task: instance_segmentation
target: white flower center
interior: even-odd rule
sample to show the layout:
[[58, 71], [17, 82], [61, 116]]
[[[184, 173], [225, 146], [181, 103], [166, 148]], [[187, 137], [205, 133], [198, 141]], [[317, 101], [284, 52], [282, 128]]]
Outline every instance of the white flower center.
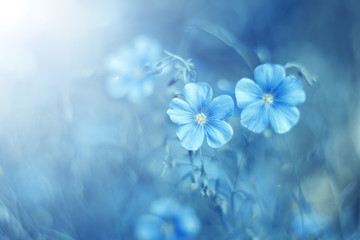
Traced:
[[272, 104], [274, 100], [273, 95], [269, 94], [265, 94], [263, 97], [263, 101], [268, 104]]
[[202, 124], [207, 121], [205, 120], [207, 119], [204, 113], [200, 113], [196, 115], [196, 121], [201, 124]]

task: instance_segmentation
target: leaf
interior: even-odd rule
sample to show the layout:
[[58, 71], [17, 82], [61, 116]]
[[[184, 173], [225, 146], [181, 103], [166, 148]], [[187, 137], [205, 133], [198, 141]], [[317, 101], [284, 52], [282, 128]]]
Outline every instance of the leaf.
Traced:
[[301, 80], [305, 82], [310, 86], [313, 86], [317, 81], [317, 77], [316, 77], [311, 74], [301, 65], [295, 62], [289, 62], [284, 65], [286, 72], [288, 75], [292, 75]]
[[209, 22], [202, 21], [200, 22], [194, 23], [196, 27], [212, 35], [222, 41], [230, 47], [234, 49], [243, 59], [247, 64], [251, 71], [252, 72], [255, 68], [256, 66], [260, 65], [260, 60], [253, 50], [251, 50], [242, 43], [236, 39], [236, 37], [229, 32], [224, 28], [218, 25]]

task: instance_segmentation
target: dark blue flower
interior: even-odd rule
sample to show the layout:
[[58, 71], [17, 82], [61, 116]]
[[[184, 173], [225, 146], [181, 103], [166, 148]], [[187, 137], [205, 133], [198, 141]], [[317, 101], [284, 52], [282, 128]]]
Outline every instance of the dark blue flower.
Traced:
[[194, 236], [199, 232], [200, 228], [200, 222], [194, 211], [190, 208], [179, 206], [179, 204], [171, 199], [165, 198], [154, 202], [151, 206], [150, 210], [151, 214], [141, 216], [138, 222], [136, 230], [136, 235], [139, 240], [185, 240], [190, 238]]
[[241, 116], [241, 124], [251, 131], [258, 133], [264, 131], [268, 126], [270, 124], [274, 131], [278, 133], [284, 133], [288, 131], [298, 122], [300, 114], [296, 106], [304, 102], [305, 100], [305, 94], [301, 82], [293, 76], [286, 76], [284, 67], [278, 65], [264, 64], [257, 67], [254, 72], [255, 81], [247, 78], [244, 78], [239, 81], [236, 86], [235, 93], [238, 107], [242, 109]]
[[217, 148], [222, 146], [230, 140], [233, 134], [232, 127], [224, 121], [232, 115], [234, 108], [234, 104], [232, 98], [227, 95], [220, 95], [212, 100], [212, 88], [206, 83], [190, 83], [185, 85], [183, 92], [184, 100], [177, 98], [173, 99], [167, 112], [173, 122], [180, 125], [176, 133], [181, 142], [182, 146], [189, 150], [195, 150], [199, 149], [203, 142], [205, 135], [207, 138], [207, 142], [210, 147]]
[[145, 36], [139, 36], [134, 41], [133, 45], [124, 47], [115, 52], [108, 57], [105, 62], [105, 66], [110, 73], [107, 83], [107, 89], [110, 96], [115, 99], [122, 98], [127, 98], [134, 102], [138, 102], [144, 98], [152, 94], [154, 87], [154, 76], [155, 67], [154, 63], [159, 60], [162, 50], [158, 42]]

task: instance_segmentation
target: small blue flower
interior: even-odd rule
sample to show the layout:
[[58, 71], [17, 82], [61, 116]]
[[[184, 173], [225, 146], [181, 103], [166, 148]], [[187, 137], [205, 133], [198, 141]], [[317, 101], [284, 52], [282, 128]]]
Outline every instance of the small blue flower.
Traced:
[[185, 85], [183, 92], [184, 100], [177, 98], [173, 99], [167, 112], [173, 122], [180, 125], [176, 133], [181, 142], [182, 146], [189, 150], [195, 150], [199, 149], [203, 142], [205, 135], [207, 138], [207, 142], [210, 147], [217, 148], [222, 146], [230, 140], [233, 134], [233, 130], [231, 126], [223, 120], [232, 116], [234, 108], [234, 103], [231, 97], [227, 95], [220, 95], [212, 100], [212, 88], [206, 83], [190, 83]]
[[255, 83], [253, 80], [246, 78], [241, 79], [236, 86], [235, 93], [238, 107], [242, 109], [241, 116], [241, 124], [245, 127], [254, 132], [259, 133], [265, 130], [270, 123], [270, 125], [276, 133], [284, 133], [288, 131], [298, 122], [300, 114], [296, 106], [304, 102], [305, 100], [305, 94], [301, 82], [293, 76], [286, 76], [284, 67], [278, 65], [264, 64], [257, 67], [254, 72]]
[[136, 229], [136, 235], [139, 240], [185, 240], [195, 236], [199, 232], [200, 228], [200, 222], [194, 211], [190, 208], [179, 206], [179, 204], [171, 199], [165, 198], [156, 201], [152, 204], [150, 210], [151, 214], [144, 215], [139, 218]]
[[110, 73], [107, 83], [107, 89], [110, 96], [115, 99], [126, 98], [134, 102], [138, 102], [153, 93], [154, 85], [154, 76], [155, 67], [154, 63], [159, 60], [162, 50], [158, 42], [145, 36], [138, 36], [135, 40], [132, 46], [126, 46], [110, 55], [105, 62], [105, 67]]

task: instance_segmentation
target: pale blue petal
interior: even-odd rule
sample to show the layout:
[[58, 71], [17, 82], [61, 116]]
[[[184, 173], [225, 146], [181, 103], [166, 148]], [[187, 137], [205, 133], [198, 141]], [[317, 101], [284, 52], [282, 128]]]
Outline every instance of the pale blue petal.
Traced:
[[137, 103], [144, 99], [145, 97], [149, 96], [153, 93], [154, 89], [154, 83], [152, 78], [148, 78], [140, 81], [131, 80], [134, 81], [133, 86], [133, 87], [130, 92], [129, 90], [128, 97], [130, 101]]
[[105, 61], [105, 68], [110, 71], [114, 73], [120, 74], [122, 75], [127, 72], [131, 69], [133, 68], [134, 60], [133, 53], [131, 49], [127, 48], [123, 48], [108, 56]]
[[268, 114], [268, 110], [269, 106], [265, 105], [263, 101], [259, 101], [257, 102], [252, 104], [243, 109], [241, 113], [241, 124], [248, 129], [256, 133], [259, 133], [263, 131], [267, 128], [269, 123]]
[[176, 222], [178, 235], [183, 236], [187, 239], [189, 237], [193, 236], [199, 232], [200, 228], [200, 222], [195, 213], [192, 209], [188, 208], [179, 208], [177, 211]]
[[230, 140], [233, 134], [233, 130], [231, 126], [227, 123], [223, 121], [219, 120], [212, 120], [206, 124], [205, 127], [206, 134], [207, 138], [207, 142], [210, 147], [217, 148], [222, 146]]
[[140, 60], [145, 61], [143, 60], [153, 61], [157, 61], [160, 56], [162, 51], [160, 45], [157, 41], [146, 36], [138, 36], [134, 41], [134, 52]]
[[196, 111], [201, 111], [207, 107], [209, 105], [212, 98], [212, 89], [207, 83], [203, 83], [201, 82], [199, 83], [189, 83], [185, 85], [183, 92], [185, 100], [190, 106], [192, 108]]
[[262, 98], [263, 94], [262, 90], [261, 89], [253, 80], [246, 78], [241, 78], [236, 85], [235, 91], [235, 95], [238, 107], [240, 108], [244, 108], [250, 104], [251, 104], [258, 101]]
[[179, 207], [177, 202], [170, 198], [161, 198], [152, 203], [150, 207], [150, 211], [151, 213], [164, 219], [169, 217], [168, 216], [175, 214], [174, 213], [174, 209], [176, 209]]
[[187, 124], [193, 122], [195, 122], [195, 113], [185, 101], [178, 98], [174, 98], [170, 103], [170, 106], [167, 112], [167, 113], [172, 121], [177, 124], [184, 125], [182, 124]]
[[299, 80], [292, 76], [287, 76], [284, 81], [280, 82], [280, 83], [274, 92], [275, 97], [276, 101], [282, 104], [290, 106], [295, 106], [304, 102], [305, 100], [305, 93], [302, 86], [301, 82]]
[[125, 79], [119, 76], [111, 76], [107, 81], [107, 91], [110, 96], [115, 99], [118, 99], [127, 96], [128, 92], [132, 89], [133, 86], [131, 85], [134, 85]]
[[273, 129], [276, 133], [284, 133], [288, 131], [298, 122], [300, 114], [297, 108], [295, 107], [290, 107], [285, 105], [279, 104], [277, 104], [270, 109], [268, 115], [269, 113], [269, 120], [271, 125]]
[[255, 82], [261, 87], [264, 92], [270, 92], [277, 87], [277, 86], [280, 82], [281, 81], [285, 79], [285, 70], [283, 66], [274, 64], [264, 64], [259, 66], [254, 70], [254, 74]]
[[136, 229], [136, 235], [139, 240], [159, 240], [163, 239], [162, 226], [164, 223], [160, 218], [155, 216], [149, 215], [142, 215], [138, 221]]
[[232, 114], [234, 109], [234, 104], [233, 100], [230, 96], [226, 95], [220, 95], [212, 100], [209, 106], [208, 112], [209, 118], [213, 118], [222, 120], [225, 119], [229, 118]]
[[199, 149], [203, 142], [204, 138], [204, 130], [203, 126], [196, 123], [188, 123], [190, 124], [183, 125], [178, 128], [176, 133], [181, 142], [182, 146], [189, 150], [195, 150]]

